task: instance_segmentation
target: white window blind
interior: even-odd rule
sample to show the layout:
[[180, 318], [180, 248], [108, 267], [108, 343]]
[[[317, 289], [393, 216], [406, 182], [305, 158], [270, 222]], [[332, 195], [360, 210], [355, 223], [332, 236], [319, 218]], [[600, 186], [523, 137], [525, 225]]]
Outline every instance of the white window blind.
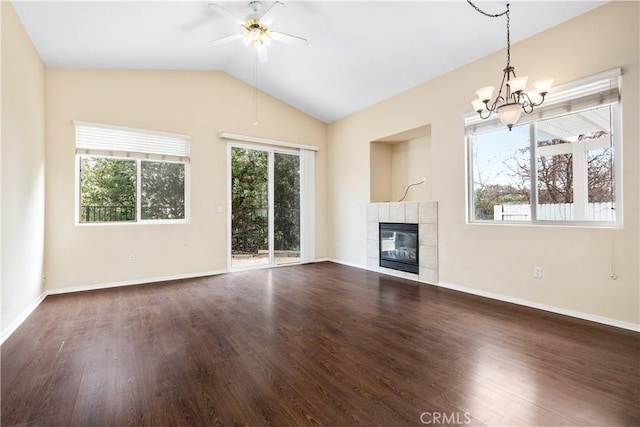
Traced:
[[[516, 126], [566, 114], [596, 107], [611, 104], [620, 101], [620, 85], [621, 69], [618, 68], [556, 87], [552, 87], [551, 92], [547, 95], [543, 104], [535, 108], [531, 114], [522, 114]], [[477, 113], [465, 115], [465, 127], [467, 135], [482, 133], [498, 129], [505, 126], [499, 121], [497, 114], [493, 114], [491, 119], [481, 119]]]
[[93, 123], [74, 121], [76, 128], [76, 154], [83, 154], [116, 156], [185, 162], [188, 161], [191, 137], [187, 135], [176, 134]]

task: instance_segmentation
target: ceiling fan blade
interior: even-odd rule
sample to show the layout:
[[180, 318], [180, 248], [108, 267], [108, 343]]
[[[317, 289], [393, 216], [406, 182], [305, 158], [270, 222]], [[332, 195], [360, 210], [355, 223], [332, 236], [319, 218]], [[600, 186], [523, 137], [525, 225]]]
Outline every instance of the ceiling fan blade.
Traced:
[[257, 46], [255, 47], [259, 60], [261, 63], [265, 63], [269, 61], [269, 58], [268, 53], [266, 48], [267, 47], [255, 45]]
[[277, 14], [285, 5], [281, 1], [276, 1], [264, 14], [260, 19], [260, 22], [267, 26], [271, 25], [277, 16]]
[[212, 10], [223, 15], [232, 20], [240, 25], [244, 26], [245, 22], [244, 20], [239, 18], [232, 13], [225, 9], [214, 3], [211, 3], [207, 6]]
[[211, 40], [210, 43], [212, 45], [219, 45], [224, 44], [241, 38], [244, 36], [241, 34], [234, 34], [232, 35], [227, 36], [217, 39]]
[[298, 45], [302, 46], [306, 46], [308, 44], [308, 40], [304, 38], [283, 33], [274, 31], [270, 31], [270, 35], [273, 40], [281, 41], [286, 43]]

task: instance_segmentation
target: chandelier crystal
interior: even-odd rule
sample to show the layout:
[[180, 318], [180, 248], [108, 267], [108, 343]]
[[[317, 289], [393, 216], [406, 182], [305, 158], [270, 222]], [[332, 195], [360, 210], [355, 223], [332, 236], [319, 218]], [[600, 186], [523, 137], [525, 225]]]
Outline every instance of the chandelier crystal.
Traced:
[[480, 9], [469, 0], [466, 1], [479, 12], [486, 16], [495, 17], [506, 15], [507, 21], [507, 63], [503, 71], [503, 77], [496, 98], [492, 100], [494, 89], [493, 85], [481, 88], [476, 91], [478, 98], [472, 101], [473, 108], [483, 120], [489, 118], [493, 112], [497, 114], [501, 122], [511, 130], [519, 119], [522, 113], [530, 114], [534, 108], [542, 104], [551, 87], [552, 81], [551, 79], [534, 83], [534, 91], [526, 92], [526, 85], [528, 76], [516, 77], [515, 68], [510, 63], [510, 5], [506, 4], [506, 11], [499, 14], [488, 14]]

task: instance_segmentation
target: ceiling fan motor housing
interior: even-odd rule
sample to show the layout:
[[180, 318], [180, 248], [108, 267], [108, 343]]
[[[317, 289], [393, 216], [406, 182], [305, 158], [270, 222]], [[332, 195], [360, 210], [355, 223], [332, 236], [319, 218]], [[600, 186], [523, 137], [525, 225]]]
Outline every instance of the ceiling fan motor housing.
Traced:
[[249, 6], [252, 11], [252, 12], [247, 18], [247, 20], [255, 19], [259, 19], [258, 14], [262, 8], [262, 3], [259, 1], [251, 1], [250, 3], [249, 1]]

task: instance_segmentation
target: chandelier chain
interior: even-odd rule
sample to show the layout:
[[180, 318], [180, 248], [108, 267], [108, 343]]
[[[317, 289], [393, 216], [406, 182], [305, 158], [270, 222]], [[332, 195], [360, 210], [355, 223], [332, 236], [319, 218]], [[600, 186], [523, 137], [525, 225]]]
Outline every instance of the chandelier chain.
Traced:
[[495, 18], [498, 17], [505, 15], [505, 14], [508, 15], [509, 11], [509, 4], [506, 5], [507, 9], [503, 12], [498, 14], [490, 14], [482, 10], [477, 6], [469, 0], [467, 0], [468, 4], [469, 4], [477, 11], [482, 14], [486, 16]]
[[510, 4], [506, 3], [506, 9], [503, 13], [491, 14], [484, 11], [477, 6], [471, 1], [467, 0], [467, 3], [473, 7], [476, 11], [488, 17], [497, 18], [506, 15], [507, 21], [507, 67], [511, 66], [510, 65]]
[[507, 67], [511, 66], [510, 65], [510, 21], [509, 4], [506, 5], [506, 10], [504, 13], [506, 14], [507, 22]]
[[259, 124], [258, 115], [258, 63], [257, 52], [252, 56], [254, 56], [254, 74], [253, 97], [253, 112], [254, 118], [253, 125], [256, 126]]

